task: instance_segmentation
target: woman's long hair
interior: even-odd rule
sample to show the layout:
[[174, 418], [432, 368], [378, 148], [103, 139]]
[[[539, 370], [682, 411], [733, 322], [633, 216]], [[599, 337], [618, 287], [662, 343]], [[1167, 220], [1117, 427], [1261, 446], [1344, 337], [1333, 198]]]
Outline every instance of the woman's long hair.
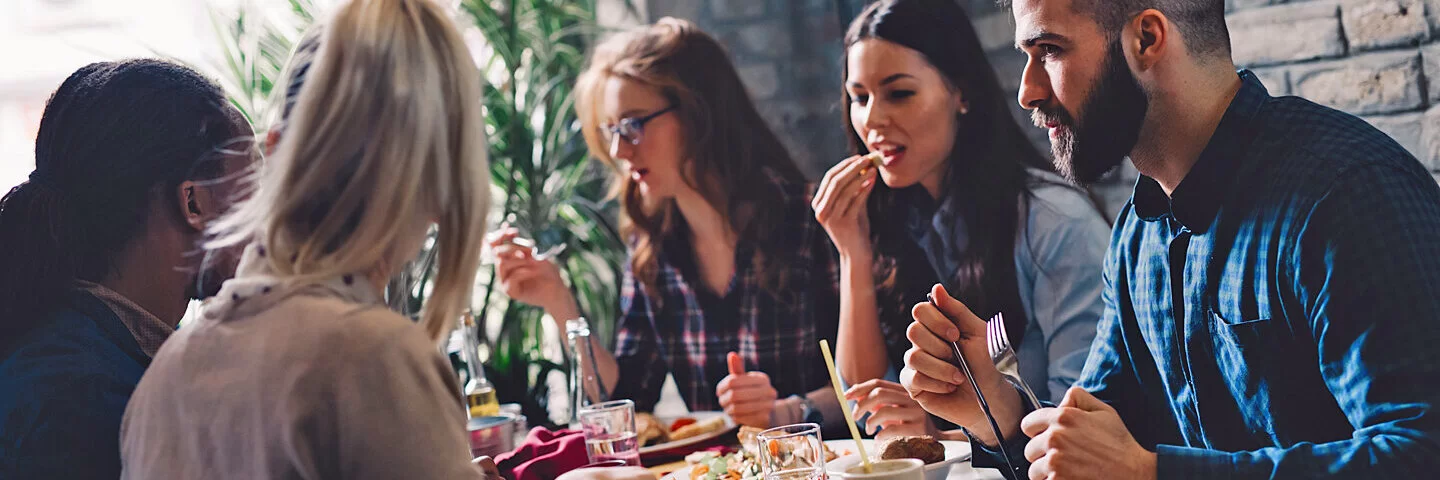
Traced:
[[[756, 110], [726, 52], [718, 42], [688, 21], [666, 17], [653, 24], [615, 37], [598, 46], [579, 81], [577, 111], [590, 152], [616, 171], [614, 189], [623, 204], [623, 234], [630, 242], [630, 267], [642, 288], [653, 295], [657, 290], [658, 262], [665, 237], [675, 230], [676, 207], [672, 201], [659, 205], [646, 205], [636, 182], [625, 175], [609, 155], [608, 144], [600, 130], [599, 105], [604, 84], [611, 78], [622, 78], [655, 88], [677, 109], [674, 113], [681, 122], [686, 153], [681, 168], [686, 183], [700, 193], [721, 215], [741, 240], [756, 244], [762, 283], [772, 291], [784, 291], [786, 246], [773, 243], [769, 235], [777, 230], [785, 210], [771, 207], [782, 203], [782, 192], [771, 187], [770, 174], [800, 185], [805, 178], [777, 137]], [[746, 205], [754, 207], [751, 216], [736, 215]]]
[[481, 115], [481, 77], [462, 38], [445, 10], [427, 0], [355, 0], [341, 7], [320, 32], [303, 41], [290, 67], [281, 139], [263, 171], [254, 194], [216, 225], [212, 248], [257, 241], [272, 253], [265, 257], [275, 274], [303, 281], [399, 265], [414, 256], [432, 219], [439, 222], [435, 286], [420, 315], [426, 331], [439, 342], [469, 303], [478, 265], [490, 195], [484, 124]]
[[[941, 197], [957, 208], [955, 221], [966, 221], [969, 238], [958, 269], [940, 280], [982, 319], [1003, 311], [1008, 313], [1006, 329], [1016, 345], [1027, 320], [1019, 299], [1014, 253], [1021, 212], [1030, 199], [1027, 168], [1054, 171], [1050, 162], [1032, 146], [1010, 113], [1006, 102], [1013, 98], [1002, 89], [965, 12], [952, 0], [885, 0], [869, 5], [851, 24], [843, 40], [847, 50], [866, 39], [882, 39], [921, 53], [967, 101], [968, 113], [957, 116], [956, 147], [949, 156]], [[873, 242], [877, 256], [877, 278], [882, 289], [901, 294], [918, 288], [928, 290], [928, 285], [897, 284], [897, 264], [916, 265], [913, 243], [906, 234], [905, 216], [895, 214], [903, 205], [903, 195], [880, 182], [867, 202]], [[850, 100], [848, 94], [842, 93], [846, 133], [853, 153], [865, 153], [869, 150], [849, 124]], [[842, 84], [848, 76], [848, 63], [842, 60]]]
[[35, 169], [28, 181], [11, 189], [0, 202], [0, 343], [8, 343], [36, 326], [45, 312], [62, 301], [76, 279], [98, 282], [113, 273], [118, 255], [140, 235], [155, 199], [169, 200], [182, 181], [217, 178], [224, 171], [221, 150], [238, 135], [249, 135], [237, 114], [231, 111], [219, 86], [192, 69], [161, 60], [138, 59], [125, 61], [92, 63], [72, 73], [51, 96], [43, 113], [35, 145]]

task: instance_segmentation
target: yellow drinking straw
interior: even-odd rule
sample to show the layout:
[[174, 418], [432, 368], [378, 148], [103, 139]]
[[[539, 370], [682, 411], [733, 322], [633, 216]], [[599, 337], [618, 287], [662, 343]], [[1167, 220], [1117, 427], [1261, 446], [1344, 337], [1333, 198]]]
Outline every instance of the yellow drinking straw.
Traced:
[[827, 340], [821, 339], [820, 345], [824, 359], [827, 365], [829, 374], [843, 414], [861, 457], [865, 473], [872, 473], [871, 463], [861, 440], [861, 436], [850, 408], [849, 408], [843, 392], [833, 358]]

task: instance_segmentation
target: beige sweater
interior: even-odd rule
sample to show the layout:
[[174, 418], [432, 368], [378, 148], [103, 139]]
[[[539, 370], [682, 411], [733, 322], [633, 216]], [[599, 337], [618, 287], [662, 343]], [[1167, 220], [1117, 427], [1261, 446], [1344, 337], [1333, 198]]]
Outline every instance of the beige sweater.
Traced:
[[374, 289], [359, 275], [303, 285], [287, 285], [270, 275], [253, 246], [245, 255], [237, 278], [226, 283], [218, 297], [207, 302], [199, 319], [181, 329], [165, 343], [134, 393], [120, 428], [123, 479], [482, 479], [471, 464], [457, 377], [420, 326], [380, 306]]

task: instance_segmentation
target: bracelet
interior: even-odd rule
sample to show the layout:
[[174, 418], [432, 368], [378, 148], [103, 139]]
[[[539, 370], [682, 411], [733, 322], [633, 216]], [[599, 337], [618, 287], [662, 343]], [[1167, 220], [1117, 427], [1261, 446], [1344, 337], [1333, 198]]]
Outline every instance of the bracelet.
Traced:
[[770, 422], [772, 427], [800, 423], [805, 416], [805, 408], [800, 398], [796, 394], [777, 401], [773, 410], [772, 410]]

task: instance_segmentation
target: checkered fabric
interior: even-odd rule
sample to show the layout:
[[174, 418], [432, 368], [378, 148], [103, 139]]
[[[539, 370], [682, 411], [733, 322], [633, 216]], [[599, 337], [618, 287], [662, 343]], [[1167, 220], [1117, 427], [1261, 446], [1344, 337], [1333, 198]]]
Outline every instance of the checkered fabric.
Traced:
[[805, 184], [787, 183], [772, 175], [770, 186], [781, 190], [784, 204], [760, 207], [785, 209], [779, 238], [782, 244], [795, 246], [789, 257], [774, 260], [789, 270], [789, 288], [784, 292], [766, 291], [754, 264], [754, 246], [744, 241], [737, 247], [735, 275], [724, 297], [712, 294], [700, 282], [687, 241], [677, 234], [666, 240], [661, 254], [658, 286], [659, 308], [651, 295], [641, 289], [628, 269], [622, 283], [621, 310], [615, 354], [621, 372], [614, 397], [632, 399], [641, 411], [653, 410], [667, 373], [672, 375], [690, 411], [719, 410], [715, 385], [728, 374], [726, 356], [731, 350], [740, 353], [748, 370], [766, 372], [781, 398], [805, 393], [825, 386], [829, 380], [817, 342], [824, 337], [834, 344], [838, 320], [839, 298], [838, 254], [821, 226], [816, 222], [810, 203], [812, 188]]
[[[1139, 443], [1158, 453], [1158, 478], [1406, 478], [1432, 477], [1440, 466], [1440, 422], [1430, 409], [1440, 406], [1440, 218], [1440, 189], [1425, 168], [1396, 142], [1358, 118], [1294, 97], [1271, 98], [1252, 73], [1241, 71], [1243, 85], [1195, 166], [1169, 198], [1153, 179], [1142, 177], [1118, 220], [1105, 266], [1105, 312], [1079, 384], [1116, 408]], [[993, 455], [976, 463], [997, 464]]]

